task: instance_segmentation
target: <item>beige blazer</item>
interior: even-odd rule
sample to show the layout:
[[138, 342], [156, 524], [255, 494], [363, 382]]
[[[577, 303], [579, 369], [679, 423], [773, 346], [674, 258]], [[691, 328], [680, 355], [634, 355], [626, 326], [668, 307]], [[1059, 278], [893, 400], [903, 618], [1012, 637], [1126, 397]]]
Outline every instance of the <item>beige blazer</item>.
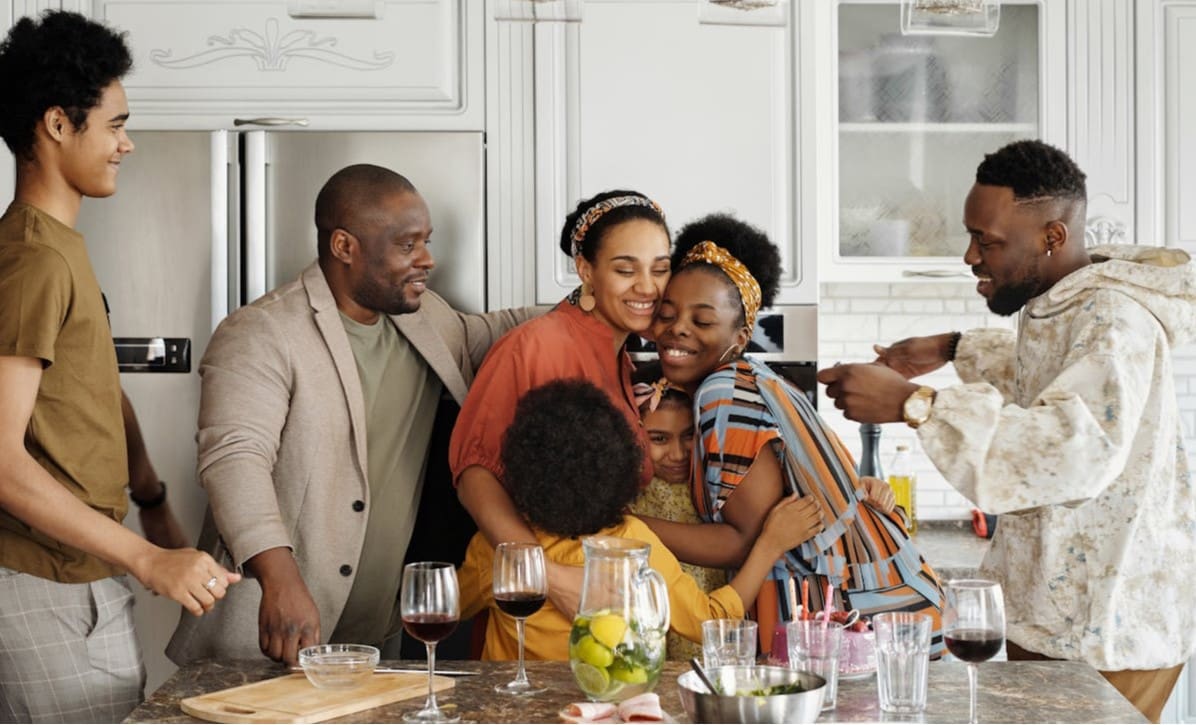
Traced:
[[[320, 613], [321, 632], [332, 634], [352, 588], [353, 573], [361, 553], [368, 518], [353, 508], [354, 501], [369, 501], [364, 403], [355, 360], [330, 289], [318, 264], [313, 263], [298, 278], [229, 315], [213, 334], [199, 368], [202, 383], [198, 430], [198, 475], [210, 501], [199, 545], [226, 567], [240, 571], [247, 559], [275, 547], [290, 547]], [[503, 333], [537, 313], [534, 308], [477, 315], [457, 312], [435, 293], [426, 291], [417, 312], [391, 317], [399, 330], [421, 354], [459, 404], [489, 348]], [[225, 599], [200, 619], [184, 611], [166, 654], [179, 665], [201, 657], [262, 658], [258, 642], [258, 614], [261, 590], [255, 579], [231, 587]]]

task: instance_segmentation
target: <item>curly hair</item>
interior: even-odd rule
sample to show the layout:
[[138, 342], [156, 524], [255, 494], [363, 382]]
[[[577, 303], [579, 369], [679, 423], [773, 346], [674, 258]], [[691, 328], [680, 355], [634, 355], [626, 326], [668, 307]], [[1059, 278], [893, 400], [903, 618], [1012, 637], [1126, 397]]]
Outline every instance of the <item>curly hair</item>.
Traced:
[[1012, 188], [1016, 201], [1054, 198], [1086, 201], [1086, 175], [1064, 151], [1038, 140], [1021, 140], [1009, 144], [986, 156], [977, 168], [975, 182], [979, 184]]
[[514, 420], [504, 436], [501, 457], [505, 480], [515, 507], [533, 526], [548, 533], [563, 536], [591, 535], [623, 521], [623, 510], [638, 494], [643, 452], [630, 425], [602, 391], [582, 378], [553, 381], [525, 393], [517, 404]]
[[[608, 230], [624, 222], [635, 219], [643, 219], [658, 224], [668, 236], [669, 230], [663, 215], [650, 206], [629, 205], [612, 209], [603, 214], [590, 226], [583, 239], [580, 247], [583, 258], [591, 262], [595, 261], [605, 235]], [[651, 199], [640, 192], [629, 190], [610, 190], [580, 201], [576, 207], [566, 218], [559, 237], [559, 246], [566, 255], [572, 258], [572, 234], [579, 218], [593, 206], [605, 200], [621, 196], [634, 196], [646, 199]]]
[[88, 111], [97, 105], [105, 88], [128, 73], [132, 66], [132, 59], [122, 33], [118, 33], [77, 13], [49, 10], [38, 20], [23, 18], [17, 22], [0, 45], [0, 135], [15, 156], [27, 160], [32, 158], [36, 124], [48, 108], [61, 106], [77, 132], [84, 130]]
[[[727, 214], [714, 213], [689, 223], [678, 232], [671, 260], [674, 273], [681, 271], [681, 262], [691, 249], [704, 241], [711, 241], [725, 249], [745, 266], [761, 287], [762, 307], [771, 306], [778, 291], [782, 267], [779, 251], [762, 230]], [[715, 267], [702, 261], [688, 265], [706, 267], [716, 272], [734, 294], [734, 299], [739, 300], [739, 292], [732, 280]]]

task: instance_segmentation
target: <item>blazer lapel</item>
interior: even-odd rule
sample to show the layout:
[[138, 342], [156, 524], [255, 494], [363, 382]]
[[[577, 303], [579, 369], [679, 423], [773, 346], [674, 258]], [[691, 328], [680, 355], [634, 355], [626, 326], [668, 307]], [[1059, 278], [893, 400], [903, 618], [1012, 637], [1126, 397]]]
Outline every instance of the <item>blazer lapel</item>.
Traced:
[[422, 309], [414, 313], [390, 316], [397, 328], [416, 349], [440, 379], [447, 390], [459, 404], [463, 402], [467, 391], [467, 384], [461, 372], [459, 365], [441, 336], [436, 331], [436, 326], [430, 316]]
[[318, 263], [313, 263], [303, 272], [302, 277], [314, 314], [314, 319], [334, 362], [349, 409], [359, 471], [368, 491], [368, 465], [364, 402], [359, 376], [355, 360], [334, 299]]

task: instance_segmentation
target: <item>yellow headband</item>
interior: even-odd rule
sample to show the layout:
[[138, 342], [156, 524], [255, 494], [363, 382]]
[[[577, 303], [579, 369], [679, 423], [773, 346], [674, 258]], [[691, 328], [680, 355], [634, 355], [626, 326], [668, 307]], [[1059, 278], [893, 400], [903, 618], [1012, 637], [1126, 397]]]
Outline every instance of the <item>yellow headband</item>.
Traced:
[[743, 264], [725, 249], [710, 241], [703, 241], [687, 252], [680, 265], [681, 269], [695, 262], [704, 262], [716, 266], [728, 276], [738, 289], [744, 310], [746, 325], [749, 331], [754, 329], [756, 317], [762, 302], [761, 290], [757, 281]]

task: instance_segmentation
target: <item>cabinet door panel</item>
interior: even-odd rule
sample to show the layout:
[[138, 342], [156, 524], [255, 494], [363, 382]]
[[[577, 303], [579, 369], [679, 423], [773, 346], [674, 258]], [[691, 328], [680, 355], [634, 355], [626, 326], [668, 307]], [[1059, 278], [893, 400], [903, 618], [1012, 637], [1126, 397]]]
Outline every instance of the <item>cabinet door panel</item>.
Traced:
[[586, 2], [584, 22], [571, 26], [546, 24], [537, 27], [537, 302], [553, 303], [577, 283], [570, 263], [557, 247], [560, 225], [579, 199], [611, 188], [631, 188], [647, 194], [660, 202], [673, 229], [711, 211], [728, 211], [764, 229], [781, 248], [785, 269], [781, 302], [814, 301], [813, 256], [806, 256], [799, 241], [796, 176], [800, 153], [796, 143], [792, 28], [715, 26], [698, 24], [696, 1], [611, 0]]
[[211, 115], [220, 114], [218, 124], [227, 125], [233, 117], [296, 115], [308, 116], [316, 126], [369, 127], [385, 114], [392, 128], [414, 118], [418, 126], [429, 128], [428, 118], [440, 118], [431, 127], [482, 126], [480, 96], [476, 111], [470, 107], [469, 91], [482, 85], [481, 4], [464, 0], [393, 0], [347, 3], [375, 17], [292, 17], [288, 11], [302, 4], [275, 0], [251, 2], [220, 0], [98, 0], [95, 15], [127, 32], [134, 55], [134, 72], [125, 80], [136, 118], [166, 116], [170, 126], [211, 125]]

